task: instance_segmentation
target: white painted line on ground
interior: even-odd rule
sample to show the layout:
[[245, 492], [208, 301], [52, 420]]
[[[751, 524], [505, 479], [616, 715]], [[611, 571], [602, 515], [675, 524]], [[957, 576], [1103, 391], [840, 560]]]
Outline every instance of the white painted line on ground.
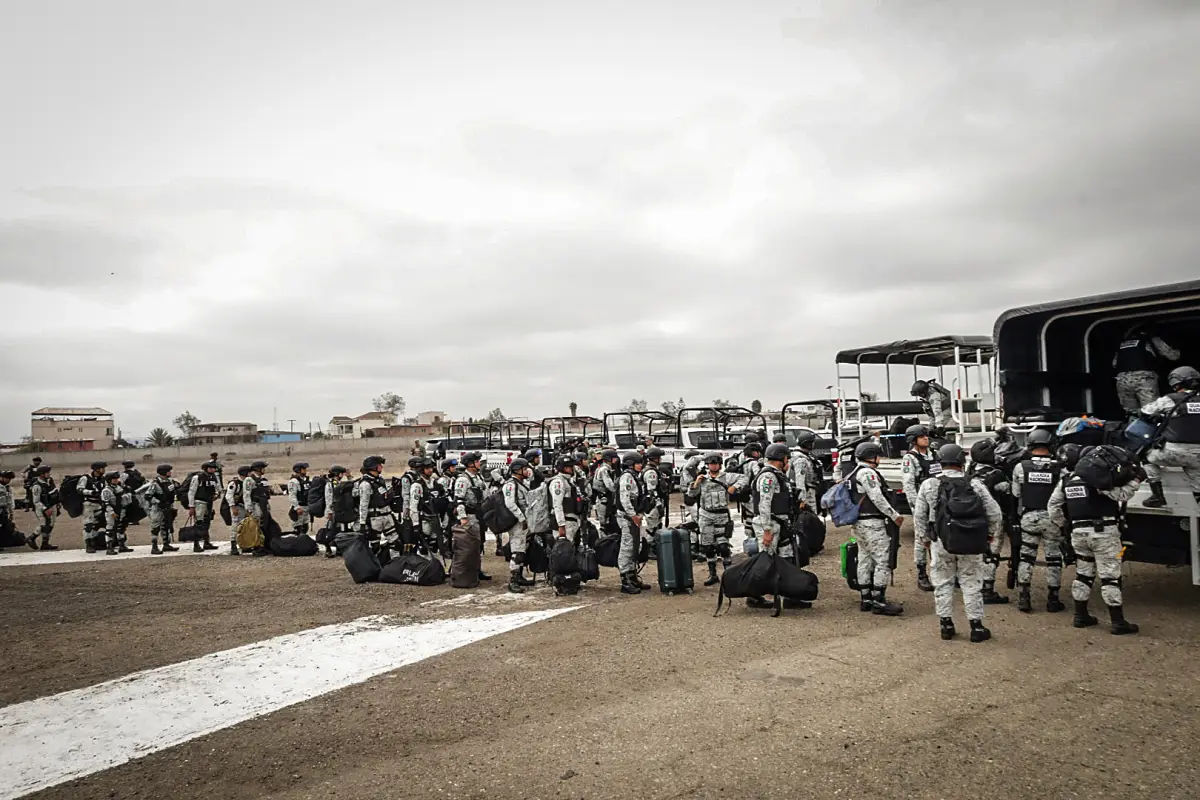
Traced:
[[134, 552], [109, 556], [102, 551], [90, 555], [83, 549], [64, 549], [56, 551], [37, 551], [13, 548], [0, 552], [0, 567], [9, 566], [24, 566], [44, 564], [61, 564], [85, 562], [105, 563], [147, 558], [162, 560], [184, 556], [229, 554], [230, 545], [229, 541], [215, 542], [219, 549], [195, 553], [191, 543], [173, 543], [180, 548], [178, 552], [152, 556], [150, 545], [132, 546]]
[[370, 617], [283, 636], [72, 691], [0, 709], [0, 800], [8, 800], [115, 766], [195, 738], [361, 682], [406, 665], [579, 608], [575, 607], [398, 626], [385, 617]]

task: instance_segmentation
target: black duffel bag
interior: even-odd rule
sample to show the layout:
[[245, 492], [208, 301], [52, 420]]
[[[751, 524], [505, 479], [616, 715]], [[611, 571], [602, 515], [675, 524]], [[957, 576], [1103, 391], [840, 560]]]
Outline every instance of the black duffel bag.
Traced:
[[1133, 455], [1123, 448], [1109, 445], [1088, 448], [1080, 458], [1073, 473], [1090, 487], [1099, 490], [1108, 490], [1128, 484], [1139, 473], [1139, 468]]
[[815, 556], [824, 549], [826, 534], [826, 528], [824, 520], [808, 509], [801, 509], [796, 524], [796, 530], [807, 546], [809, 556]]
[[717, 608], [713, 617], [719, 616], [725, 598], [760, 598], [775, 591], [778, 572], [775, 556], [764, 551], [756, 554], [744, 560], [738, 561], [725, 569], [721, 579]]
[[775, 591], [778, 596], [788, 599], [809, 602], [815, 601], [818, 597], [819, 587], [818, 577], [813, 573], [803, 569], [785, 558], [776, 558], [777, 586]]
[[344, 563], [354, 582], [359, 584], [378, 581], [381, 567], [378, 557], [371, 549], [365, 539], [354, 533], [344, 533], [338, 535], [335, 542], [342, 555]]
[[273, 555], [283, 557], [296, 557], [313, 556], [317, 554], [319, 549], [317, 542], [306, 534], [289, 534], [274, 537], [267, 542], [268, 549]]
[[426, 558], [415, 553], [409, 553], [395, 558], [382, 568], [379, 575], [379, 581], [383, 583], [403, 584], [423, 586], [433, 586], [443, 584], [447, 578], [444, 566], [439, 560]]
[[618, 566], [618, 560], [620, 548], [620, 534], [607, 534], [598, 538], [595, 549], [598, 564], [601, 566], [614, 568]]

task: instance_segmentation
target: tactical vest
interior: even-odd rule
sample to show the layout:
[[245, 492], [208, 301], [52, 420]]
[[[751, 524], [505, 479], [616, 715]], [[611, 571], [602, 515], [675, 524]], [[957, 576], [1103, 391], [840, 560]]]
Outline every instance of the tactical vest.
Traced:
[[216, 495], [219, 487], [219, 484], [215, 474], [211, 475], [206, 472], [202, 472], [197, 475], [197, 486], [194, 499], [198, 502], [212, 502]]
[[529, 490], [531, 491], [539, 487], [546, 482], [545, 477], [541, 474], [540, 470], [537, 466], [533, 466], [532, 471], [532, 476], [529, 482]]
[[1086, 522], [1117, 518], [1120, 512], [1119, 503], [1086, 484], [1080, 477], [1072, 476], [1064, 482], [1064, 493], [1066, 501], [1066, 514], [1072, 525], [1082, 524]]
[[908, 452], [913, 455], [919, 469], [916, 484], [919, 489], [923, 482], [930, 477], [934, 477], [939, 476], [942, 472], [942, 465], [930, 456], [923, 455], [918, 451], [913, 449]]
[[357, 511], [355, 499], [353, 492], [353, 481], [335, 481], [332, 487], [332, 495], [333, 501], [331, 510], [335, 523], [344, 523], [356, 521]]
[[581, 494], [578, 483], [569, 476], [561, 474], [554, 479], [556, 480], [561, 479], [560, 482], [565, 484], [567, 489], [564, 493], [562, 503], [564, 514], [568, 515], [577, 516], [581, 513], [584, 507], [584, 500]]
[[981, 464], [977, 465], [973, 464], [971, 471], [968, 475], [968, 479], [978, 479], [983, 483], [997, 503], [1004, 507], [1003, 497], [996, 487], [1008, 479], [1003, 471], [991, 465]]
[[[858, 492], [858, 472], [863, 468], [873, 469], [864, 465], [856, 467], [844, 480], [850, 481], [850, 490], [851, 498], [854, 502], [859, 504], [859, 519], [887, 519], [886, 515], [876, 506], [868, 495]], [[886, 494], [890, 489], [884, 477], [874, 470], [878, 479], [881, 491]]]
[[232, 504], [236, 506], [240, 506], [244, 505], [244, 499], [243, 495], [244, 491], [243, 483], [244, 479], [240, 477], [231, 481], [227, 488], [233, 489], [232, 498]]
[[307, 502], [308, 491], [311, 484], [311, 480], [309, 477], [296, 474], [292, 476], [299, 481], [299, 490], [298, 495], [300, 506], [306, 506]]
[[1179, 405], [1169, 420], [1164, 433], [1164, 440], [1169, 443], [1192, 444], [1200, 444], [1200, 393], [1194, 392], [1177, 392], [1166, 395]]
[[428, 482], [421, 478], [422, 493], [418, 506], [418, 510], [421, 515], [429, 517], [439, 517], [447, 511], [449, 504], [448, 494], [443, 486], [435, 480]]
[[752, 498], [753, 510], [757, 513], [761, 513], [760, 504], [761, 504], [760, 483], [765, 474], [771, 474], [775, 479], [778, 485], [778, 489], [771, 499], [770, 512], [771, 517], [782, 523], [790, 523], [792, 515], [796, 508], [795, 500], [792, 494], [791, 484], [783, 473], [773, 466], [768, 465], [762, 468], [753, 479]]
[[1118, 346], [1115, 369], [1117, 373], [1145, 371], [1155, 371], [1157, 365], [1156, 360], [1152, 353], [1150, 338], [1144, 335], [1137, 338], [1123, 340]]
[[264, 504], [269, 502], [270, 494], [270, 490], [268, 485], [264, 478], [257, 476], [251, 476], [254, 481], [254, 488], [251, 490], [250, 501], [259, 504]]
[[100, 493], [103, 488], [103, 479], [95, 476], [90, 474], [80, 476], [76, 482], [76, 490], [81, 497], [87, 502], [99, 504], [101, 502]]
[[61, 500], [59, 489], [54, 483], [52, 479], [47, 479], [43, 480], [39, 479], [37, 482], [41, 487], [41, 501], [42, 505], [48, 508], [59, 504]]
[[469, 482], [468, 488], [460, 501], [464, 507], [468, 515], [478, 515], [482, 501], [482, 489], [477, 482], [478, 478], [470, 473], [460, 476], [464, 478]]
[[806, 459], [810, 465], [811, 469], [812, 480], [814, 484], [813, 488], [819, 491], [824, 484], [823, 464], [820, 460], [811, 454], [802, 450], [799, 457]]
[[389, 494], [385, 487], [385, 481], [381, 478], [367, 473], [360, 481], [359, 492], [368, 491], [369, 507], [372, 511], [391, 505]]
[[611, 476], [612, 470], [611, 466], [606, 462], [601, 462], [594, 472], [592, 486], [593, 491], [598, 495], [606, 499], [610, 497], [610, 493], [604, 481], [606, 474]]
[[[633, 498], [633, 509], [623, 509], [631, 515], [640, 515], [650, 510], [653, 504], [647, 496], [647, 491], [643, 479], [639, 473], [631, 469], [626, 469], [621, 476], [628, 475], [633, 476], [636, 493]], [[618, 499], [620, 496], [620, 491], [618, 486]]]
[[1034, 510], [1045, 511], [1048, 507], [1049, 499], [1060, 479], [1062, 465], [1046, 458], [1034, 457], [1023, 462], [1023, 472], [1020, 495], [1021, 513]]
[[155, 483], [158, 487], [159, 493], [152, 497], [157, 497], [156, 501], [163, 510], [171, 507], [175, 500], [175, 492], [174, 481], [169, 478], [165, 479], [160, 478], [156, 478]]

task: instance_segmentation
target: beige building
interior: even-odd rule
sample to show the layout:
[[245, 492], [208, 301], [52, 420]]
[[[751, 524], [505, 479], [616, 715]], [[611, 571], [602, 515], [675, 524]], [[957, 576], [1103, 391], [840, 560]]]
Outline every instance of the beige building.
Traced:
[[96, 407], [46, 407], [32, 412], [31, 431], [31, 442], [39, 443], [93, 442], [92, 446], [72, 449], [87, 449], [104, 450], [111, 449], [114, 439], [114, 425], [112, 412]]
[[436, 427], [445, 424], [449, 418], [445, 411], [426, 411], [418, 414], [416, 419], [418, 425]]
[[193, 427], [187, 441], [194, 445], [223, 445], [258, 442], [258, 429], [256, 424], [243, 422], [216, 422], [214, 423], [202, 423]]

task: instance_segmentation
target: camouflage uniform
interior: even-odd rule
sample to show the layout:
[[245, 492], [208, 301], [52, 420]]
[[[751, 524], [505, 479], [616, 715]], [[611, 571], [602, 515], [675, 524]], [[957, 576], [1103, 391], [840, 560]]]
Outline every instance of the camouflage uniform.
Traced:
[[642, 472], [644, 486], [648, 497], [653, 505], [646, 513], [643, 522], [643, 529], [648, 536], [654, 536], [655, 532], [662, 526], [663, 508], [659, 491], [659, 483], [661, 476], [657, 469], [652, 465], [647, 463]]
[[31, 548], [39, 534], [42, 538], [41, 547], [46, 548], [50, 545], [51, 536], [59, 509], [59, 504], [47, 504], [46, 499], [57, 490], [52, 484], [49, 476], [36, 478], [31, 487], [31, 502], [35, 513], [40, 523], [37, 533], [31, 534], [28, 538]]
[[308, 534], [312, 518], [307, 509], [307, 491], [309, 480], [295, 473], [290, 479], [287, 487], [290, 508], [295, 510], [296, 517], [292, 526], [293, 533], [300, 534]]
[[501, 490], [505, 505], [517, 520], [517, 524], [506, 534], [510, 550], [510, 571], [519, 571], [524, 564], [529, 527], [525, 512], [528, 505], [528, 485], [525, 479], [514, 476], [505, 481]]
[[152, 543], [156, 545], [170, 545], [173, 532], [173, 526], [177, 512], [175, 506], [175, 493], [178, 488], [177, 482], [170, 478], [159, 477], [149, 481], [140, 490], [142, 501], [151, 525]]
[[809, 509], [815, 513], [819, 512], [819, 501], [818, 494], [820, 487], [817, 482], [817, 473], [812, 455], [802, 451], [793, 455], [790, 461], [789, 471], [791, 480], [797, 491], [799, 501], [805, 503]]
[[1153, 403], [1159, 395], [1159, 384], [1158, 375], [1150, 366], [1159, 360], [1178, 361], [1181, 355], [1179, 351], [1169, 345], [1160, 338], [1131, 331], [1120, 344], [1112, 362], [1113, 368], [1118, 370], [1115, 380], [1116, 391], [1122, 408], [1128, 413], [1133, 414], [1143, 407]]
[[[1102, 522], [1098, 531], [1095, 525], [1080, 525], [1072, 530], [1071, 536], [1077, 559], [1072, 590], [1073, 599], [1079, 602], [1088, 602], [1096, 576], [1101, 580], [1101, 596], [1106, 606], [1119, 607], [1123, 605], [1121, 586], [1121, 535], [1116, 518]], [[1064, 482], [1059, 482], [1050, 498], [1048, 513], [1054, 524], [1065, 527], [1068, 523], [1065, 511], [1066, 493]], [[1126, 503], [1136, 495], [1142, 481], [1136, 479], [1123, 486], [1099, 492], [1117, 503]]]
[[856, 498], [865, 496], [874, 506], [881, 516], [860, 517], [854, 526], [854, 534], [858, 544], [858, 582], [865, 601], [869, 600], [872, 587], [877, 592], [885, 590], [892, 580], [892, 570], [890, 566], [892, 539], [889, 527], [890, 522], [900, 516], [889, 502], [883, 490], [885, 485], [876, 470], [864, 464], [857, 467], [853, 475], [845, 479], [854, 481], [852, 487]]
[[603, 531], [609, 517], [613, 512], [612, 504], [617, 501], [617, 482], [613, 475], [613, 466], [607, 462], [602, 462], [595, 471], [592, 482], [592, 486], [595, 497], [596, 522], [598, 527]]
[[231, 523], [231, 543], [236, 544], [238, 531], [247, 514], [247, 505], [244, 493], [244, 480], [241, 476], [231, 480], [228, 484], [225, 491], [225, 499], [230, 509]]
[[[935, 461], [932, 453], [911, 449], [902, 457], [902, 488], [911, 508], [915, 511], [917, 497], [925, 479], [939, 475], [942, 470], [941, 465]], [[914, 538], [914, 559], [918, 568], [927, 567], [929, 559], [928, 540], [922, 542]]]
[[[1149, 482], [1161, 482], [1162, 467], [1169, 466], [1182, 467], [1192, 492], [1200, 499], [1200, 443], [1167, 441], [1159, 448], [1152, 449], [1148, 455], [1145, 469]], [[1179, 401], [1169, 395], [1154, 400], [1140, 409], [1140, 413], [1149, 416], [1166, 414], [1174, 409]], [[1183, 388], [1182, 393], [1188, 396], [1180, 398], [1185, 405], [1180, 411], [1200, 414], [1200, 392]]]
[[[924, 481], [915, 495], [913, 515], [914, 534], [917, 545], [920, 549], [930, 548], [930, 577], [934, 586], [934, 601], [937, 615], [943, 619], [952, 618], [954, 589], [956, 580], [961, 590], [966, 614], [970, 621], [982, 621], [984, 615], [983, 584], [985, 573], [984, 555], [957, 555], [948, 552], [940, 540], [931, 540], [931, 534], [935, 532], [939, 488], [943, 480], [968, 480], [962, 471], [954, 467], [947, 467], [943, 478], [930, 478]], [[1003, 540], [1003, 516], [1001, 508], [981, 481], [972, 478], [970, 485], [983, 504], [988, 522], [988, 551], [997, 554]]]
[[565, 528], [565, 537], [573, 542], [578, 543], [581, 522], [578, 512], [566, 512], [565, 507], [565, 501], [575, 490], [582, 494], [573, 474], [558, 473], [549, 480], [548, 491], [554, 528]]
[[[398, 539], [395, 521], [392, 513], [390, 500], [387, 496], [389, 490], [386, 481], [367, 472], [359, 478], [353, 491], [358, 500], [357, 530], [359, 535], [369, 539], [378, 536], [381, 541], [390, 545]], [[416, 508], [412, 506], [416, 520], [413, 531], [419, 532], [421, 527], [419, 514], [415, 514]], [[413, 492], [422, 479], [418, 478], [413, 484]]]
[[746, 476], [733, 473], [727, 473], [722, 470], [714, 477], [707, 471], [699, 476], [698, 481], [686, 487], [686, 494], [696, 499], [696, 514], [699, 530], [699, 546], [712, 571], [719, 555], [726, 569], [730, 565], [732, 554], [730, 540], [733, 524], [729, 509], [729, 489], [740, 491], [750, 482]]
[[[755, 470], [755, 475], [747, 480], [754, 480], [757, 498], [753, 497], [747, 505], [752, 511], [751, 521], [753, 533], [758, 542], [760, 551], [776, 553], [785, 558], [791, 558], [793, 554], [793, 544], [791, 540], [781, 547], [781, 535], [785, 532], [784, 523], [772, 514], [772, 500], [779, 491], [781, 480], [785, 480], [780, 472], [772, 468]], [[764, 539], [767, 532], [772, 533], [772, 541], [768, 545]]]
[[[1023, 587], [1031, 585], [1033, 568], [1037, 559], [1039, 544], [1044, 547], [1046, 566], [1046, 582], [1049, 589], [1056, 590], [1060, 587], [1063, 561], [1062, 554], [1062, 529], [1051, 518], [1046, 509], [1020, 511], [1021, 555], [1018, 567], [1017, 583]], [[1018, 509], [1021, 509], [1021, 492], [1027, 471], [1043, 473], [1058, 463], [1050, 457], [1033, 456], [1030, 460], [1018, 463], [1014, 468], [1010, 484], [1012, 493], [1018, 502]]]
[[76, 488], [83, 499], [83, 510], [82, 514], [84, 539], [87, 546], [94, 549], [98, 547], [98, 540], [103, 539], [106, 527], [103, 505], [101, 499], [101, 493], [103, 489], [103, 478], [93, 473], [79, 477]]
[[636, 507], [636, 502], [640, 492], [644, 492], [637, 474], [631, 470], [622, 472], [617, 482], [618, 490], [616, 517], [621, 536], [618, 558], [618, 569], [623, 576], [637, 571], [642, 536], [641, 529], [633, 518], [642, 514]]
[[104, 512], [107, 543], [110, 552], [115, 552], [118, 548], [126, 550], [126, 536], [125, 509], [133, 499], [132, 493], [126, 492], [119, 482], [109, 483], [101, 490], [101, 498]]

